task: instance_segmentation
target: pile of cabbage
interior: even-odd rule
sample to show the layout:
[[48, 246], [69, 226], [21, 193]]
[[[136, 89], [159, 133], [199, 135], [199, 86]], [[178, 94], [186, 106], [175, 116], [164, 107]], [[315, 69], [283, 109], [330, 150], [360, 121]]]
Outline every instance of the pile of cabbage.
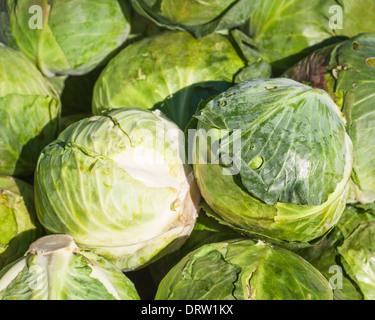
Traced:
[[205, 0], [42, 0], [5, 0], [0, 3], [0, 227], [0, 300], [375, 300], [375, 295], [375, 32], [375, 0]]

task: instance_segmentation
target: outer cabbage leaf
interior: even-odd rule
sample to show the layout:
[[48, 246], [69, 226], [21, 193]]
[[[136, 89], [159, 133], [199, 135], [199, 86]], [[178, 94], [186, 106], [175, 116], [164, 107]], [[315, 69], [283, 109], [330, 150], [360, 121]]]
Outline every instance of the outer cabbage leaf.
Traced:
[[375, 254], [373, 240], [375, 217], [375, 209], [373, 205], [366, 205], [356, 204], [354, 205], [348, 205], [337, 225], [324, 239], [313, 247], [296, 251], [300, 255], [315, 266], [334, 286], [335, 298], [348, 300], [359, 299], [374, 300], [374, 271], [373, 262]]
[[375, 32], [374, 16], [375, 8], [375, 2], [372, 0], [361, 0], [357, 1], [345, 0], [337, 0], [338, 4], [342, 7], [343, 15], [343, 21], [342, 28], [335, 29], [336, 34], [344, 35], [350, 37], [354, 37], [360, 33], [369, 32]]
[[373, 15], [375, 3], [371, 0], [359, 0], [355, 1], [347, 0], [338, 1], [334, 0], [283, 0], [279, 1], [267, 0], [251, 0], [253, 9], [249, 21], [242, 27], [243, 31], [253, 38], [273, 66], [276, 75], [280, 74], [299, 60], [318, 48], [338, 41], [344, 37], [353, 36], [362, 32], [375, 32], [375, 24]]

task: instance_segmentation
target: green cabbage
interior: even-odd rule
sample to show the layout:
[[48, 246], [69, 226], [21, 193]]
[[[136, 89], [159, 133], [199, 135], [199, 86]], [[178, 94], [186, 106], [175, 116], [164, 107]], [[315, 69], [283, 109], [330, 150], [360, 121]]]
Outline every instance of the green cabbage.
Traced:
[[343, 37], [351, 37], [362, 32], [375, 32], [375, 22], [374, 18], [375, 4], [374, 0], [277, 0], [249, 0], [253, 9], [247, 23], [241, 27], [244, 32], [254, 39], [260, 49], [272, 64], [275, 74], [279, 75], [294, 63], [319, 47], [339, 41]]
[[344, 121], [336, 105], [325, 91], [312, 88], [289, 79], [277, 78], [275, 79], [255, 79], [235, 86], [202, 104], [187, 132], [192, 145], [189, 156], [193, 162], [195, 176], [203, 198], [213, 210], [213, 216], [232, 227], [252, 235], [304, 245], [328, 232], [338, 221], [347, 201], [350, 175], [352, 166], [352, 143], [345, 131]]
[[0, 300], [139, 300], [138, 294], [132, 282], [119, 270], [106, 260], [91, 253], [81, 252], [74, 242], [72, 238], [66, 235], [50, 235], [39, 239], [32, 243], [25, 256], [3, 269], [0, 273]]
[[93, 114], [99, 114], [104, 110], [126, 107], [139, 107], [147, 109], [159, 109], [183, 129], [194, 113], [200, 101], [225, 90], [233, 83], [235, 74], [245, 67], [245, 62], [227, 38], [217, 34], [213, 34], [198, 40], [186, 32], [174, 32], [168, 31], [152, 37], [148, 37], [128, 46], [109, 62], [96, 83], [93, 96]]
[[331, 282], [334, 287], [335, 299], [355, 300], [360, 299], [375, 300], [375, 268], [373, 260], [375, 255], [375, 245], [374, 241], [375, 227], [375, 208], [374, 204], [367, 205], [356, 204], [354, 205], [348, 205], [337, 225], [324, 239], [311, 248], [302, 249], [296, 252], [315, 266]]
[[32, 242], [44, 234], [44, 231], [37, 219], [35, 210], [33, 186], [22, 180], [13, 177], [5, 176], [0, 176], [0, 270], [7, 264], [17, 259], [22, 256]]
[[186, 30], [199, 37], [206, 35], [215, 31], [229, 29], [240, 25], [244, 23], [250, 15], [252, 8], [251, 1], [247, 0], [207, 0], [203, 1], [189, 0], [163, 0], [159, 1], [155, 0], [131, 0], [132, 5], [139, 14], [154, 22], [159, 26], [174, 30]]
[[252, 240], [235, 240], [227, 242], [222, 242], [204, 245], [184, 257], [165, 277], [160, 283], [155, 299], [160, 300], [274, 300], [332, 300], [332, 292], [328, 282], [318, 270], [299, 256], [287, 250], [260, 241], [256, 242]]
[[183, 132], [173, 123], [157, 112], [153, 112], [137, 108], [123, 108], [114, 110], [76, 122], [63, 131], [56, 140], [44, 148], [39, 158], [35, 176], [35, 193], [37, 214], [42, 225], [51, 233], [62, 233], [71, 235], [79, 247], [94, 251], [112, 261], [124, 271], [143, 267], [165, 254], [179, 248], [189, 235], [194, 226], [200, 197], [192, 171], [185, 161], [183, 150]]
[[[5, 0], [6, 4], [0, 20], [0, 40], [21, 51], [36, 64], [41, 71], [48, 76], [59, 74], [81, 75], [90, 71], [107, 59], [128, 37], [130, 30], [129, 16], [126, 1], [108, 0], [25, 0], [21, 1], [11, 0]], [[39, 17], [37, 7], [41, 12]], [[39, 29], [38, 23], [42, 24]]]
[[357, 201], [364, 203], [371, 203], [375, 201], [375, 152], [371, 145], [375, 136], [375, 95], [375, 34], [364, 33], [333, 46], [318, 50], [288, 70], [284, 75], [299, 81], [309, 83], [315, 87], [324, 89], [330, 93], [332, 97], [341, 108], [347, 122], [346, 129], [353, 143], [354, 159], [352, 177], [350, 202]]
[[32, 63], [20, 53], [10, 48], [6, 47], [0, 43], [0, 121], [1, 125], [0, 138], [0, 175], [25, 176], [32, 174], [34, 170], [39, 154], [43, 147], [53, 140], [58, 135], [61, 109], [60, 101], [57, 95], [50, 85]]

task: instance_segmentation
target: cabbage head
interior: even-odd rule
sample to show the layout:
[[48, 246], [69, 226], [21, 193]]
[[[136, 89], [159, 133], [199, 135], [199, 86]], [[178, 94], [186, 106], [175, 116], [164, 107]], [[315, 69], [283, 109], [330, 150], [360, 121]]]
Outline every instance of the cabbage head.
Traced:
[[163, 0], [159, 1], [155, 0], [131, 0], [132, 5], [137, 12], [144, 17], [154, 22], [159, 26], [174, 30], [186, 30], [198, 37], [200, 37], [216, 31], [231, 29], [244, 23], [250, 15], [252, 8], [252, 1], [246, 0], [207, 0], [203, 1], [189, 0]]
[[371, 146], [375, 141], [375, 33], [364, 33], [335, 45], [318, 50], [298, 63], [287, 71], [284, 75], [298, 81], [309, 83], [315, 87], [324, 89], [330, 93], [332, 97], [342, 110], [347, 122], [346, 129], [353, 143], [354, 159], [351, 188], [350, 202], [371, 203], [375, 201], [375, 150]]
[[63, 131], [56, 140], [44, 148], [39, 159], [35, 176], [35, 193], [37, 214], [42, 225], [51, 233], [62, 233], [71, 235], [80, 248], [91, 250], [114, 262], [118, 267], [125, 271], [141, 267], [169, 252], [178, 249], [190, 234], [194, 226], [200, 195], [191, 169], [185, 162], [183, 132], [159, 112], [153, 112], [139, 108], [124, 108], [113, 110], [76, 122]]
[[99, 114], [104, 110], [127, 107], [140, 107], [146, 109], [159, 109], [168, 117], [183, 129], [195, 112], [200, 101], [224, 91], [232, 85], [235, 75], [245, 66], [245, 62], [230, 41], [224, 36], [215, 33], [200, 39], [196, 39], [188, 33], [183, 31], [168, 31], [151, 37], [145, 38], [128, 46], [110, 61], [101, 74], [94, 87], [93, 100], [93, 114]]
[[0, 134], [0, 175], [23, 176], [27, 176], [33, 173], [40, 151], [58, 135], [59, 127], [61, 109], [61, 104], [57, 95], [51, 86], [33, 64], [25, 57], [20, 53], [10, 48], [6, 47], [0, 43], [0, 123], [1, 127]]
[[212, 209], [212, 215], [220, 221], [245, 233], [279, 241], [303, 245], [327, 233], [337, 222], [345, 207], [348, 195], [350, 174], [352, 167], [352, 143], [346, 132], [342, 116], [337, 106], [325, 91], [316, 89], [286, 78], [256, 79], [238, 84], [202, 104], [188, 130], [189, 150], [189, 158], [193, 163], [195, 176], [203, 198]]
[[50, 76], [58, 74], [80, 75], [89, 72], [104, 61], [120, 46], [124, 43], [130, 32], [129, 16], [126, 1], [108, 0], [25, 0], [21, 1], [13, 0], [4, 0], [5, 4], [0, 13], [0, 39], [8, 45], [19, 50], [32, 60], [45, 75]]
[[17, 178], [6, 176], [0, 176], [0, 270], [7, 264], [17, 259], [23, 255], [32, 242], [44, 234], [44, 230], [38, 221], [35, 210], [33, 186], [26, 182]]
[[328, 282], [320, 272], [304, 259], [288, 250], [259, 241], [247, 240], [231, 240], [233, 241], [220, 242], [204, 245], [187, 255], [175, 266], [169, 272], [160, 283], [155, 299], [160, 300], [332, 300], [332, 291]]
[[50, 235], [40, 238], [31, 244], [24, 257], [9, 265], [0, 272], [0, 300], [139, 300], [138, 294], [132, 282], [118, 269], [106, 260], [91, 253], [82, 253], [70, 236], [59, 234], [61, 235]]

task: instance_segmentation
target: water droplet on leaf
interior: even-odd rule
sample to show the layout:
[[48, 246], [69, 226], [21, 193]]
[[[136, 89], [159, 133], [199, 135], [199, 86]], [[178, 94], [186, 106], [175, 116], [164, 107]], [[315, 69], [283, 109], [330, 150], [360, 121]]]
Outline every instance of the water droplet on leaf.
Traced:
[[375, 67], [375, 57], [370, 57], [366, 59], [366, 64], [370, 67]]
[[227, 105], [227, 101], [225, 100], [223, 100], [219, 102], [219, 106], [221, 107], [225, 107]]
[[249, 164], [250, 168], [254, 170], [259, 169], [262, 165], [264, 161], [262, 157], [260, 156], [256, 156], [258, 157], [253, 158], [250, 162]]
[[269, 85], [265, 87], [267, 90], [272, 90], [277, 88], [277, 86], [275, 85]]

